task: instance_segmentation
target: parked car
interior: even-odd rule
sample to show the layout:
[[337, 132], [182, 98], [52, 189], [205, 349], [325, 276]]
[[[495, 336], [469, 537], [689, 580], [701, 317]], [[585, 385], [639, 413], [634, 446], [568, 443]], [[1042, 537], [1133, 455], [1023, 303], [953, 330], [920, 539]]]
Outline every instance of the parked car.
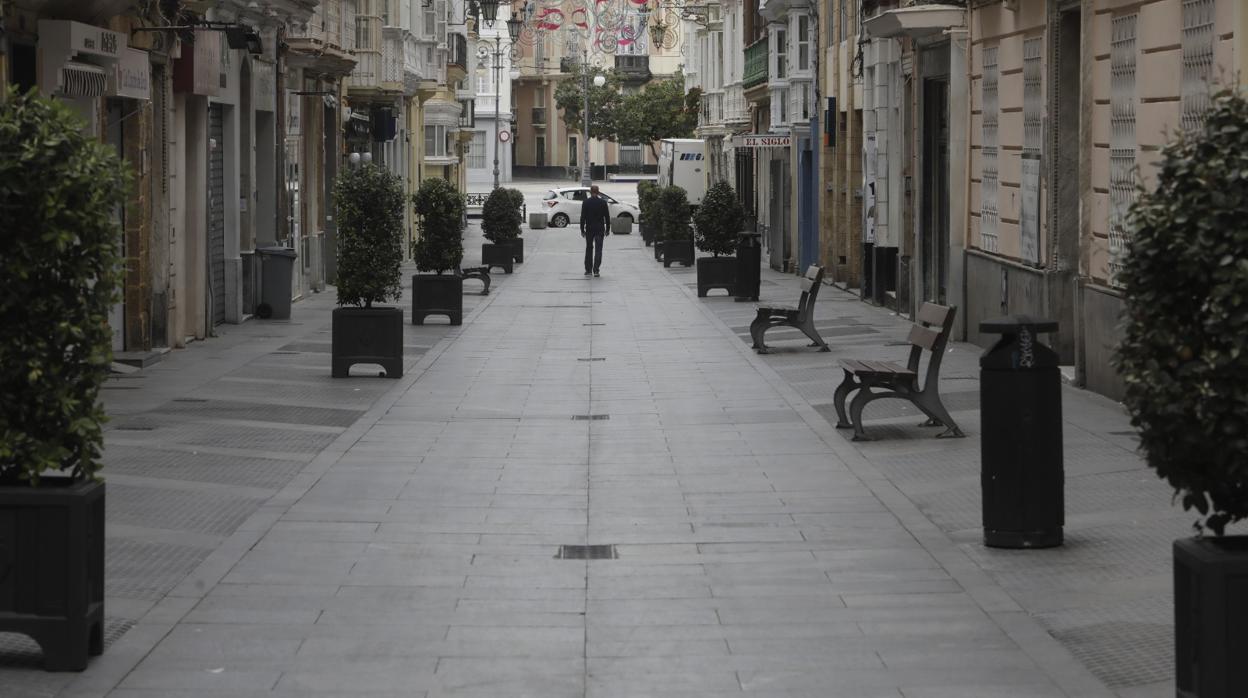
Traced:
[[[589, 196], [589, 187], [565, 187], [549, 190], [543, 198], [542, 209], [548, 214], [551, 227], [565, 227], [571, 224], [579, 224], [579, 218], [583, 201]], [[612, 197], [600, 192], [599, 196], [607, 201], [611, 218], [625, 218], [635, 223], [640, 222], [640, 210], [636, 205], [616, 200]]]

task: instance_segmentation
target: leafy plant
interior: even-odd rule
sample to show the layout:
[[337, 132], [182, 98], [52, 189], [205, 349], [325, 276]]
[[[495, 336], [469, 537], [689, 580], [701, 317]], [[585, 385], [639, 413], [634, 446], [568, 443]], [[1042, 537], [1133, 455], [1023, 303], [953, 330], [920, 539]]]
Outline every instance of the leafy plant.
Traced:
[[399, 177], [376, 165], [366, 164], [342, 171], [334, 182], [334, 198], [339, 225], [338, 243], [337, 304], [370, 307], [389, 298], [401, 298], [400, 267], [402, 260], [403, 186]]
[[660, 239], [667, 241], [677, 241], [688, 240], [692, 238], [692, 232], [690, 224], [690, 206], [688, 202], [686, 190], [678, 186], [669, 186], [661, 190], [655, 205], [660, 225]]
[[727, 182], [718, 182], [710, 187], [693, 217], [696, 228], [696, 244], [699, 250], [710, 253], [717, 257], [722, 254], [730, 254], [735, 250], [737, 233], [741, 228], [744, 217], [744, 211], [737, 199], [733, 189]]
[[414, 256], [417, 267], [423, 271], [433, 271], [438, 274], [459, 269], [463, 256], [462, 232], [464, 225], [465, 203], [463, 195], [447, 180], [440, 178], [427, 178], [412, 198], [420, 236], [414, 246]]
[[515, 206], [515, 198], [510, 194], [510, 190], [503, 188], [496, 188], [488, 195], [482, 207], [482, 228], [483, 236], [492, 243], [501, 244], [509, 242], [519, 236], [520, 228], [518, 217], [518, 210]]
[[[584, 97], [583, 86], [587, 80], [589, 84], [589, 133], [591, 138], [603, 140], [616, 140], [617, 127], [616, 120], [623, 98], [620, 92], [622, 83], [614, 70], [604, 70], [600, 68], [589, 68], [587, 77], [585, 68], [579, 68], [571, 78], [559, 82], [555, 92], [556, 108], [562, 111], [562, 118], [569, 132], [579, 134], [583, 133], [583, 117]], [[603, 75], [607, 82], [601, 87], [593, 85], [595, 75]]]
[[512, 206], [511, 210], [513, 214], [514, 237], [519, 237], [521, 234], [521, 228], [524, 224], [525, 202], [523, 193], [516, 189], [509, 188], [505, 189], [512, 201]]
[[1150, 466], [1174, 488], [1185, 510], [1195, 510], [1202, 518], [1195, 526], [1222, 535], [1226, 525], [1248, 517], [1248, 217], [1248, 100], [1232, 89], [1215, 94], [1203, 128], [1179, 136], [1163, 149], [1155, 189], [1141, 192], [1128, 218], [1134, 230], [1118, 280], [1124, 285], [1124, 335], [1116, 354], [1116, 364], [1126, 386], [1125, 401]]
[[654, 145], [663, 138], [692, 138], [697, 124], [700, 105], [700, 90], [696, 88], [686, 93], [683, 75], [679, 72], [672, 77], [649, 82], [643, 90], [623, 98], [615, 123], [615, 139], [622, 143], [646, 143], [657, 161], [658, 155]]
[[0, 482], [37, 484], [47, 470], [67, 470], [74, 478], [92, 478], [100, 467], [104, 414], [98, 392], [109, 373], [112, 358], [109, 310], [119, 298], [122, 231], [115, 214], [126, 193], [128, 173], [113, 150], [83, 133], [83, 121], [62, 103], [9, 88], [0, 101], [0, 250], [0, 396]]

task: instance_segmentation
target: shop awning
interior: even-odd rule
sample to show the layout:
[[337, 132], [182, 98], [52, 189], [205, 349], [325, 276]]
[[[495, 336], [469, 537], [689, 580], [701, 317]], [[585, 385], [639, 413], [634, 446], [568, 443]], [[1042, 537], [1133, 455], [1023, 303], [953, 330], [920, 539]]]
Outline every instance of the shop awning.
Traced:
[[107, 91], [107, 79], [105, 71], [101, 67], [90, 64], [75, 62], [67, 62], [61, 69], [61, 81], [60, 90], [61, 94], [71, 97], [96, 97], [105, 95]]

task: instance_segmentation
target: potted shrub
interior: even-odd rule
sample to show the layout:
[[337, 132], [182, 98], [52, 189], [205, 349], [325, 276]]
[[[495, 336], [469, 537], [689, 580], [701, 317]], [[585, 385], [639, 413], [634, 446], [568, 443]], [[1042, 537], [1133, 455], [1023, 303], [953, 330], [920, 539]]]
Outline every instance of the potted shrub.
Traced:
[[696, 264], [698, 296], [705, 297], [710, 289], [723, 288], [731, 295], [735, 286], [736, 274], [736, 258], [728, 256], [735, 251], [737, 235], [744, 218], [744, 212], [731, 186], [725, 182], [719, 182], [711, 186], [693, 217], [694, 222], [697, 248], [712, 255], [711, 257], [699, 257]]
[[1229, 89], [1214, 95], [1203, 127], [1178, 137], [1162, 150], [1155, 188], [1140, 193], [1129, 217], [1134, 232], [1118, 279], [1124, 288], [1124, 326], [1115, 361], [1125, 385], [1124, 402], [1139, 433], [1141, 447], [1150, 466], [1173, 487], [1185, 510], [1198, 512], [1197, 537], [1177, 540], [1174, 545], [1176, 687], [1180, 695], [1203, 698], [1240, 697], [1248, 684], [1248, 668], [1239, 652], [1248, 642], [1248, 629], [1238, 611], [1248, 576], [1248, 535], [1226, 536], [1226, 526], [1248, 518], [1248, 260], [1248, 181], [1241, 175], [1248, 170], [1248, 101]]
[[655, 213], [653, 209], [653, 205], [660, 190], [655, 182], [648, 180], [640, 180], [637, 186], [639, 213], [640, 211], [639, 229], [645, 245], [649, 246], [654, 242], [655, 234]]
[[83, 121], [61, 103], [11, 89], [0, 97], [0, 229], [5, 245], [0, 261], [0, 411], [0, 599], [0, 632], [22, 633], [34, 639], [42, 648], [47, 671], [78, 671], [103, 650], [105, 485], [98, 477], [103, 440], [101, 424], [106, 418], [98, 393], [110, 370], [112, 332], [108, 323], [110, 309], [117, 300], [122, 268], [118, 242], [123, 234], [114, 216], [126, 193], [126, 172], [111, 148], [82, 133]]
[[429, 178], [424, 181], [412, 198], [420, 236], [414, 246], [413, 253], [418, 270], [433, 273], [415, 274], [412, 278], [413, 299], [412, 324], [422, 324], [428, 315], [446, 315], [452, 325], [461, 325], [463, 316], [462, 289], [463, 277], [458, 274], [463, 256], [462, 237], [466, 207], [464, 197], [449, 181], [441, 178]]
[[694, 265], [694, 248], [690, 218], [690, 207], [685, 189], [677, 186], [662, 188], [656, 203], [661, 226], [663, 243], [662, 256], [664, 267], [668, 267], [677, 261], [686, 267]]
[[400, 266], [402, 261], [403, 185], [397, 176], [377, 165], [365, 164], [342, 171], [335, 180], [334, 197], [338, 225], [337, 308], [332, 311], [332, 377], [347, 377], [351, 365], [358, 363], [380, 364], [389, 378], [400, 378], [403, 371], [403, 316], [401, 307], [373, 305], [401, 297]]
[[482, 244], [482, 265], [490, 269], [500, 267], [508, 274], [512, 273], [515, 256], [512, 241], [518, 237], [519, 229], [516, 219], [512, 196], [503, 188], [496, 188], [487, 197], [482, 207], [482, 235], [490, 243]]
[[511, 241], [514, 251], [514, 263], [523, 263], [524, 241], [522, 237], [522, 227], [525, 222], [525, 203], [523, 193], [516, 189], [505, 189], [512, 200], [514, 220], [513, 225], [514, 236]]

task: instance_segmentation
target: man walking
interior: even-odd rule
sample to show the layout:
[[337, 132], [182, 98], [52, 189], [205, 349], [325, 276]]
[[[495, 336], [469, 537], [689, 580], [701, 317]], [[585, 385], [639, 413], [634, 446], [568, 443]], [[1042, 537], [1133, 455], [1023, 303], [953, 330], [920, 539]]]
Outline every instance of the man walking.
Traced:
[[584, 263], [585, 270], [584, 275], [598, 277], [602, 259], [603, 243], [610, 216], [609, 207], [605, 200], [599, 197], [599, 187], [593, 184], [590, 188], [590, 196], [583, 202], [580, 217], [580, 223], [581, 235], [585, 238], [586, 244]]

